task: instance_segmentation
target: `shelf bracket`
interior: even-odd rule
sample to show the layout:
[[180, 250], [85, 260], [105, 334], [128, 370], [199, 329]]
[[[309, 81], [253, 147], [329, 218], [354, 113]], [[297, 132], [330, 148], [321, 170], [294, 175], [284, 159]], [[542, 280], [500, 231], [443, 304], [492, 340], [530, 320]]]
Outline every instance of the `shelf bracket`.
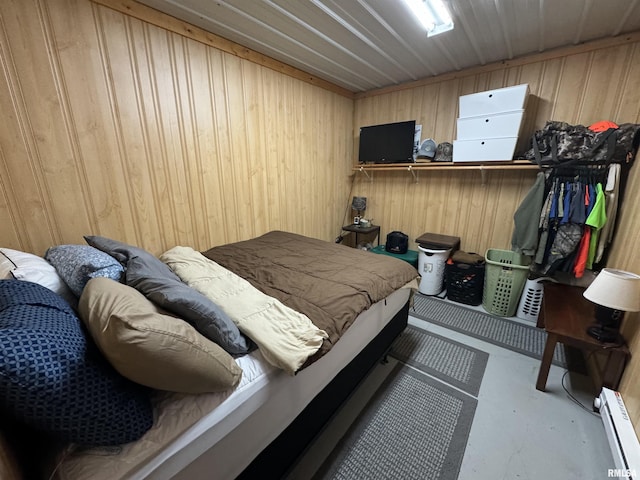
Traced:
[[365, 175], [372, 183], [373, 180], [373, 175], [369, 175], [369, 174], [361, 165], [359, 168], [359, 171]]
[[412, 175], [414, 177], [415, 183], [418, 183], [418, 172], [417, 172], [413, 169], [411, 165], [410, 164], [407, 168], [407, 169]]
[[481, 183], [482, 186], [485, 186], [487, 182], [487, 170], [484, 169], [482, 164], [481, 166], [480, 164]]

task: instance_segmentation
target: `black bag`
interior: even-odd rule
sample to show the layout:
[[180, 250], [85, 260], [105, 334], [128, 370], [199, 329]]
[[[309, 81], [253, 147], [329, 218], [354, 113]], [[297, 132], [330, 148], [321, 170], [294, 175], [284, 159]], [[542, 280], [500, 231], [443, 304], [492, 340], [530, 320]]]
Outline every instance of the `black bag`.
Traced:
[[616, 128], [597, 133], [582, 125], [571, 125], [565, 122], [552, 121], [547, 123], [543, 129], [535, 132], [532, 138], [532, 147], [526, 156], [540, 165], [557, 165], [574, 163], [584, 161], [609, 163], [614, 156], [617, 134]]
[[639, 132], [637, 124], [623, 124], [618, 127], [599, 132], [595, 132], [582, 125], [571, 125], [565, 122], [549, 121], [542, 129], [535, 132], [532, 138], [531, 147], [524, 155], [524, 157], [541, 165], [557, 166], [562, 165], [568, 165], [580, 162], [609, 164], [610, 162], [623, 163], [628, 162], [629, 156], [633, 152]]
[[405, 254], [408, 250], [408, 236], [400, 231], [393, 231], [387, 235], [386, 239], [385, 250], [388, 252], [396, 254]]

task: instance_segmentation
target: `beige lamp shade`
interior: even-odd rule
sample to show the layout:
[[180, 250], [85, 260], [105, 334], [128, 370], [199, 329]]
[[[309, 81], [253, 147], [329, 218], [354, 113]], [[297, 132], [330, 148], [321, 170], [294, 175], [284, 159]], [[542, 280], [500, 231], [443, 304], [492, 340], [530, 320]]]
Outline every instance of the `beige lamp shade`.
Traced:
[[640, 276], [629, 272], [614, 269], [604, 268], [596, 277], [589, 287], [583, 293], [584, 297], [592, 302], [615, 310], [635, 312], [640, 311]]

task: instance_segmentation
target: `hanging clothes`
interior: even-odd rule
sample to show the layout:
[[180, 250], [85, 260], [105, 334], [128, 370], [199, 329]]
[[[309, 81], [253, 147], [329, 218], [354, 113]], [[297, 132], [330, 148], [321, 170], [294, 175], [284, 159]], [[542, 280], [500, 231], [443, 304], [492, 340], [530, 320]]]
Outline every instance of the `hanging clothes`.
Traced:
[[585, 196], [585, 185], [580, 182], [571, 183], [572, 192], [572, 196], [570, 204], [570, 209], [568, 217], [568, 222], [583, 225], [586, 219]]
[[619, 189], [621, 166], [620, 164], [612, 164], [609, 169], [605, 190], [605, 194], [606, 212], [607, 220], [600, 233], [598, 241], [594, 263], [601, 262], [605, 248], [609, 245], [612, 240], [614, 227], [617, 215], [619, 195]]
[[538, 224], [540, 237], [535, 256], [535, 262], [543, 274], [551, 274], [555, 271], [560, 270], [573, 273], [577, 277], [583, 276], [585, 270], [592, 266], [596, 250], [590, 250], [597, 247], [597, 238], [593, 236], [594, 227], [599, 229], [605, 224], [595, 227], [587, 224], [587, 219], [591, 214], [593, 223], [600, 224], [602, 220], [598, 214], [593, 213], [597, 197], [595, 180], [603, 177], [604, 170], [584, 167], [578, 167], [550, 173], [550, 187], [547, 194], [545, 205], [550, 201], [551, 205], [548, 218], [544, 218], [545, 211], [541, 212], [541, 217]]
[[523, 200], [521, 204], [514, 214], [514, 229], [512, 237], [512, 250], [516, 252], [531, 256], [535, 254], [538, 244], [539, 238], [538, 221], [543, 203], [544, 199], [545, 181], [545, 176], [543, 172], [537, 174], [536, 181]]
[[591, 227], [585, 226], [584, 233], [579, 243], [577, 255], [575, 260], [573, 273], [576, 278], [581, 278], [584, 274], [587, 265], [587, 261], [591, 236]]
[[605, 199], [605, 197], [602, 186], [599, 182], [596, 186], [596, 200], [593, 208], [589, 216], [584, 223], [593, 228], [590, 240], [586, 268], [591, 269], [592, 268], [594, 259], [596, 255], [597, 244], [600, 231], [607, 222]]
[[514, 215], [514, 231], [512, 237], [512, 250], [533, 257], [533, 268], [539, 273], [550, 275], [557, 271], [572, 273], [577, 279], [583, 276], [586, 270], [594, 268], [594, 264], [601, 260], [612, 238], [615, 215], [617, 211], [621, 168], [619, 164], [608, 166], [597, 164], [583, 164], [551, 168], [539, 173], [534, 184]]
[[564, 259], [574, 252], [580, 241], [583, 235], [582, 227], [574, 222], [560, 225], [553, 241], [545, 267], [543, 271], [546, 274], [551, 274], [556, 271], [559, 266]]
[[544, 263], [544, 259], [549, 233], [549, 222], [552, 200], [554, 193], [553, 189], [550, 189], [548, 193], [541, 212], [539, 223], [540, 236], [537, 250], [535, 256], [534, 262], [541, 265]]

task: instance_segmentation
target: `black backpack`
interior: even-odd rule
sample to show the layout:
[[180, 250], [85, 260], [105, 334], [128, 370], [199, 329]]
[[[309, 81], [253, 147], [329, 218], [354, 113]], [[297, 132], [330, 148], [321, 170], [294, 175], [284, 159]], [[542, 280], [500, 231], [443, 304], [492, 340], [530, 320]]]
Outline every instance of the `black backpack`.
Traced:
[[396, 254], [405, 254], [408, 250], [408, 236], [400, 231], [393, 231], [387, 235], [386, 239], [385, 250], [388, 252]]
[[532, 138], [532, 148], [525, 152], [524, 157], [542, 166], [567, 166], [578, 162], [596, 163], [600, 162], [607, 165], [612, 162], [619, 163], [632, 163], [640, 141], [640, 130], [637, 124], [624, 123], [618, 127], [599, 132], [593, 132], [588, 127], [581, 125], [571, 125], [565, 122], [548, 121], [542, 130], [536, 131]]

